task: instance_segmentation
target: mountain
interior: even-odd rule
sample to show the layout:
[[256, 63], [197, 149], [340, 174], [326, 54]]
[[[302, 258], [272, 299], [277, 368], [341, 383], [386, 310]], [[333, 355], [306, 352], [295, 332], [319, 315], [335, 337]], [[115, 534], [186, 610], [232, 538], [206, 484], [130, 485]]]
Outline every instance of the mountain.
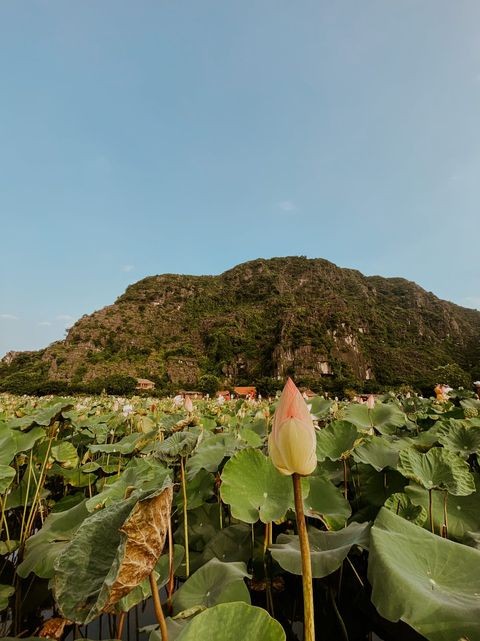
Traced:
[[338, 383], [364, 386], [430, 383], [435, 380], [433, 372], [436, 367], [450, 365], [463, 375], [477, 375], [480, 358], [480, 312], [441, 300], [412, 282], [399, 278], [367, 277], [355, 270], [340, 268], [326, 260], [301, 257], [257, 259], [240, 265], [217, 276], [159, 275], [146, 278], [128, 287], [115, 303], [80, 319], [69, 331], [67, 337], [38, 352], [8, 353], [0, 364], [0, 388], [17, 390], [46, 381], [86, 387], [114, 375], [150, 378], [157, 382], [157, 387], [195, 387], [203, 374], [215, 374], [223, 384], [257, 382], [261, 379], [291, 376], [307, 385], [328, 387]]

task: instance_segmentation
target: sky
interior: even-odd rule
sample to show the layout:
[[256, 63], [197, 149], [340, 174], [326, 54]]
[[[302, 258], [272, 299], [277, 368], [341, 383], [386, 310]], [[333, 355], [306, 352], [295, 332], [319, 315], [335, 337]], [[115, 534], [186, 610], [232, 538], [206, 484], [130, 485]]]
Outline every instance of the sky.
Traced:
[[370, 275], [399, 276], [413, 280], [439, 297], [480, 309], [480, 2], [474, 0], [204, 0], [0, 0], [0, 358], [6, 351], [37, 349], [65, 336], [66, 329], [82, 316], [113, 302], [130, 284], [146, 276], [164, 273], [217, 274], [251, 258], [296, 255], [321, 257]]

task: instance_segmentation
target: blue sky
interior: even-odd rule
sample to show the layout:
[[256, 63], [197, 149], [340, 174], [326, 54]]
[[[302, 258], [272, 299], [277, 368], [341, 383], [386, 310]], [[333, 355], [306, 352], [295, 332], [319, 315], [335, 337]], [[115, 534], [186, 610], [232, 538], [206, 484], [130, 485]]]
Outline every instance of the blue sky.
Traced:
[[180, 0], [76, 0], [4, 0], [0, 5], [0, 355], [10, 349], [38, 349], [59, 338], [76, 319], [114, 301], [127, 285], [147, 275], [166, 273], [215, 274], [252, 258], [300, 254], [324, 258], [365, 273], [407, 277], [445, 299], [473, 307], [480, 307], [480, 120], [480, 3], [476, 0], [299, 0], [184, 1]]

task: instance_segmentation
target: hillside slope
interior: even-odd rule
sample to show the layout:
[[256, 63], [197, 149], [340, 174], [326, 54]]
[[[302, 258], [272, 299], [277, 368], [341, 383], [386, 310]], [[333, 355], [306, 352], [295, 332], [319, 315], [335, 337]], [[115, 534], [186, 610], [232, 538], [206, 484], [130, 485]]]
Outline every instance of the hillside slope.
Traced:
[[436, 366], [452, 363], [474, 374], [480, 360], [480, 313], [439, 299], [412, 282], [399, 278], [365, 277], [358, 271], [340, 268], [325, 260], [289, 257], [253, 261], [239, 265], [218, 276], [159, 275], [146, 278], [128, 287], [115, 303], [79, 320], [69, 331], [66, 338], [40, 351], [6, 355], [0, 367], [0, 382], [4, 389], [16, 381], [31, 378], [80, 384], [118, 374], [151, 378], [161, 385], [170, 382], [179, 386], [194, 386], [202, 374], [214, 373], [225, 383], [253, 382], [263, 377], [283, 377], [289, 374], [306, 383], [333, 378], [358, 384], [372, 379], [382, 384], [417, 383], [428, 380]]

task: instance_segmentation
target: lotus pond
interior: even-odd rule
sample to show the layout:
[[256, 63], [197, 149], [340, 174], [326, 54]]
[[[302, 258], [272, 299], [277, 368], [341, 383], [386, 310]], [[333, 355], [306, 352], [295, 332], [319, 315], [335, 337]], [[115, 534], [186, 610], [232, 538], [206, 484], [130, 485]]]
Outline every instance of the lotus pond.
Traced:
[[[171, 400], [108, 397], [39, 399], [1, 395], [0, 406], [0, 637], [71, 639], [77, 638], [188, 641], [243, 639], [268, 641], [303, 640], [303, 607], [300, 551], [291, 478], [280, 474], [268, 458], [266, 444], [274, 406], [264, 402], [229, 401], [222, 406], [213, 401], [195, 401], [192, 412], [176, 408]], [[316, 639], [362, 641], [379, 637], [384, 641], [427, 639], [433, 641], [480, 641], [480, 401], [462, 390], [452, 393], [446, 403], [420, 397], [377, 397], [375, 407], [314, 397], [309, 403], [317, 428], [317, 468], [301, 482], [308, 525], [313, 575]]]

